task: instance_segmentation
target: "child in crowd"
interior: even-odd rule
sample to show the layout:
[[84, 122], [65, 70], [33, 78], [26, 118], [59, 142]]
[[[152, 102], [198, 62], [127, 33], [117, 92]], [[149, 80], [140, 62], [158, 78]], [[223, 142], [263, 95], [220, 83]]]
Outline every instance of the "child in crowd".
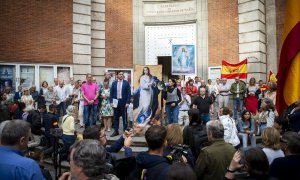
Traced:
[[131, 128], [133, 127], [133, 106], [134, 96], [131, 96], [130, 101], [130, 103], [127, 109], [127, 117], [128, 127]]

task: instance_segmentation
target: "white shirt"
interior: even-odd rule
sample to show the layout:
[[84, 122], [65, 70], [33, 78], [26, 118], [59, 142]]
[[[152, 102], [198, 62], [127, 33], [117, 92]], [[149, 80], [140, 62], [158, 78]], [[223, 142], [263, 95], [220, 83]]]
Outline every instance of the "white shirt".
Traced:
[[[218, 91], [219, 89], [220, 94], [219, 92], [220, 95], [228, 96], [229, 94], [230, 87], [229, 86], [227, 83], [225, 85], [222, 83], [218, 85]], [[222, 90], [228, 90], [228, 92], [221, 92], [220, 91], [224, 91]]]
[[208, 85], [208, 89], [209, 91], [208, 93], [209, 95], [213, 92], [215, 92], [215, 94], [218, 94], [218, 90], [217, 86], [211, 84], [210, 86], [208, 83], [207, 87]]
[[201, 85], [201, 83], [200, 82], [196, 82], [198, 83], [194, 83], [194, 86], [198, 87], [197, 88], [198, 90], [199, 88]]
[[68, 84], [67, 83], [66, 87], [68, 91], [68, 94], [71, 95], [73, 94], [74, 85]]
[[187, 110], [191, 109], [189, 108], [191, 104], [191, 100], [190, 96], [186, 94], [187, 95], [182, 95], [181, 93], [182, 99], [182, 101], [184, 97], [186, 100], [186, 101], [182, 103], [180, 101], [179, 106], [179, 110]]
[[263, 148], [262, 150], [264, 151], [268, 159], [269, 165], [271, 165], [271, 163], [272, 163], [274, 159], [281, 157], [284, 157], [285, 156], [282, 150], [281, 149], [277, 150], [272, 149], [268, 148]]
[[240, 144], [240, 141], [238, 137], [238, 132], [236, 127], [235, 122], [229, 115], [224, 115], [219, 117], [220, 121], [224, 127], [224, 141], [233, 145], [234, 146], [236, 146]]
[[59, 101], [64, 102], [65, 102], [68, 96], [69, 96], [69, 92], [67, 88], [64, 86], [62, 88], [58, 86], [56, 89], [56, 93], [59, 100]]
[[[122, 99], [122, 90], [123, 80], [118, 80], [117, 83], [117, 99]], [[118, 85], [121, 81], [120, 87], [119, 88]], [[120, 88], [120, 91], [119, 89]], [[119, 92], [120, 92], [120, 93], [119, 94]]]

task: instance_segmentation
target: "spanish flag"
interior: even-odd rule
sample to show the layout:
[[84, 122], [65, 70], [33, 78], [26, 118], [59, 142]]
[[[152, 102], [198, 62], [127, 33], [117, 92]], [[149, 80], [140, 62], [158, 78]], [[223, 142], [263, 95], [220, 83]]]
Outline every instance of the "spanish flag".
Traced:
[[276, 84], [277, 80], [275, 75], [270, 69], [268, 82], [275, 82]]
[[279, 113], [282, 113], [284, 109], [288, 106], [292, 104], [300, 98], [300, 0], [288, 0], [287, 3], [285, 17], [284, 30], [282, 36], [282, 47], [280, 57], [279, 68], [277, 76], [277, 89], [276, 106]]
[[247, 77], [248, 68], [247, 67], [247, 59], [244, 60], [236, 64], [231, 64], [229, 63], [224, 60], [222, 60], [222, 69], [221, 78], [234, 79], [236, 77], [240, 77], [242, 79], [246, 79]]

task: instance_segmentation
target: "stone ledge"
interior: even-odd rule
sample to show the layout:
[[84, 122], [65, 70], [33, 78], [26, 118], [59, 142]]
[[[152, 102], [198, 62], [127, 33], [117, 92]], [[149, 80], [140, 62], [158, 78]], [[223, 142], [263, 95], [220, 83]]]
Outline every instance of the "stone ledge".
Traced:
[[91, 26], [87, 25], [79, 24], [74, 24], [73, 22], [73, 35], [74, 33], [83, 34], [90, 35], [91, 33]]
[[73, 3], [73, 13], [85, 14], [86, 15], [91, 15], [91, 7], [86, 5], [79, 4]]
[[77, 23], [82, 24], [91, 25], [91, 17], [90, 15], [86, 15], [73, 13], [73, 23]]
[[239, 17], [239, 21], [237, 22], [242, 23], [248, 22], [250, 21], [254, 21], [258, 20], [264, 23], [265, 23], [265, 14], [264, 14], [260, 11], [259, 10], [255, 10], [255, 11], [248, 12], [240, 14], [239, 13], [238, 19]]
[[80, 54], [91, 54], [91, 46], [89, 45], [77, 44], [73, 44], [73, 53]]
[[262, 13], [265, 13], [264, 4], [259, 1], [249, 1], [238, 5], [238, 11], [239, 15], [241, 13], [243, 13], [259, 9]]

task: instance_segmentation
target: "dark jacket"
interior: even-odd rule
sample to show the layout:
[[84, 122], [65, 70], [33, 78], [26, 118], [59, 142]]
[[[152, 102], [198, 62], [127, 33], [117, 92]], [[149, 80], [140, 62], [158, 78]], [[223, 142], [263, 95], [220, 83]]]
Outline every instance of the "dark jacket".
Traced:
[[49, 113], [43, 113], [43, 121], [42, 125], [45, 129], [45, 135], [46, 137], [50, 137], [50, 129], [53, 128], [58, 128], [58, 120], [57, 116], [53, 113], [47, 112]]
[[[170, 161], [165, 157], [157, 155], [153, 155], [149, 154], [146, 152], [142, 152], [137, 155], [136, 160], [136, 168], [133, 173], [132, 175], [134, 175], [129, 179], [138, 179], [157, 180], [165, 180], [168, 172], [170, 168]], [[142, 179], [142, 173], [144, 170], [144, 176]]]
[[[121, 95], [122, 95], [122, 99], [119, 100], [118, 103], [120, 106], [125, 106], [125, 104], [130, 104], [131, 92], [131, 88], [129, 82], [125, 80], [123, 80]], [[117, 88], [118, 80], [117, 80], [113, 82], [111, 87], [110, 90], [110, 99], [109, 97], [110, 103], [113, 103], [113, 99], [117, 99]]]
[[208, 141], [206, 129], [206, 126], [195, 122], [185, 127], [183, 131], [183, 143], [187, 145], [189, 145], [194, 156], [194, 157], [198, 157], [199, 154], [202, 148], [208, 145]]
[[36, 135], [40, 135], [42, 134], [41, 127], [42, 127], [41, 120], [41, 115], [39, 111], [37, 110], [32, 110], [31, 112], [30, 110], [28, 117], [27, 115], [27, 120], [31, 125], [31, 130], [32, 134]]
[[17, 100], [21, 99], [21, 97], [23, 93], [21, 92], [15, 92], [14, 99], [14, 101], [19, 101]]
[[[121, 150], [124, 145], [124, 139], [122, 135], [115, 143], [108, 147], [106, 147], [106, 151], [110, 153], [117, 153]], [[131, 157], [132, 155], [132, 149], [129, 147], [125, 147], [124, 150], [125, 150], [124, 154], [125, 152], [125, 157]]]
[[300, 165], [300, 154], [296, 154], [294, 155], [290, 155], [283, 157], [278, 158], [274, 160], [270, 166], [270, 176], [273, 177], [277, 178], [280, 180], [299, 180], [300, 178], [300, 173], [299, 169]]
[[[239, 99], [243, 99], [245, 95], [246, 87], [245, 83], [244, 83], [240, 81], [239, 84]], [[231, 86], [230, 91], [233, 95], [233, 98], [236, 98], [237, 94], [237, 84], [235, 81]]]
[[288, 115], [290, 128], [293, 130], [293, 131], [298, 133], [300, 130], [300, 109], [297, 110], [293, 112], [294, 113]]

